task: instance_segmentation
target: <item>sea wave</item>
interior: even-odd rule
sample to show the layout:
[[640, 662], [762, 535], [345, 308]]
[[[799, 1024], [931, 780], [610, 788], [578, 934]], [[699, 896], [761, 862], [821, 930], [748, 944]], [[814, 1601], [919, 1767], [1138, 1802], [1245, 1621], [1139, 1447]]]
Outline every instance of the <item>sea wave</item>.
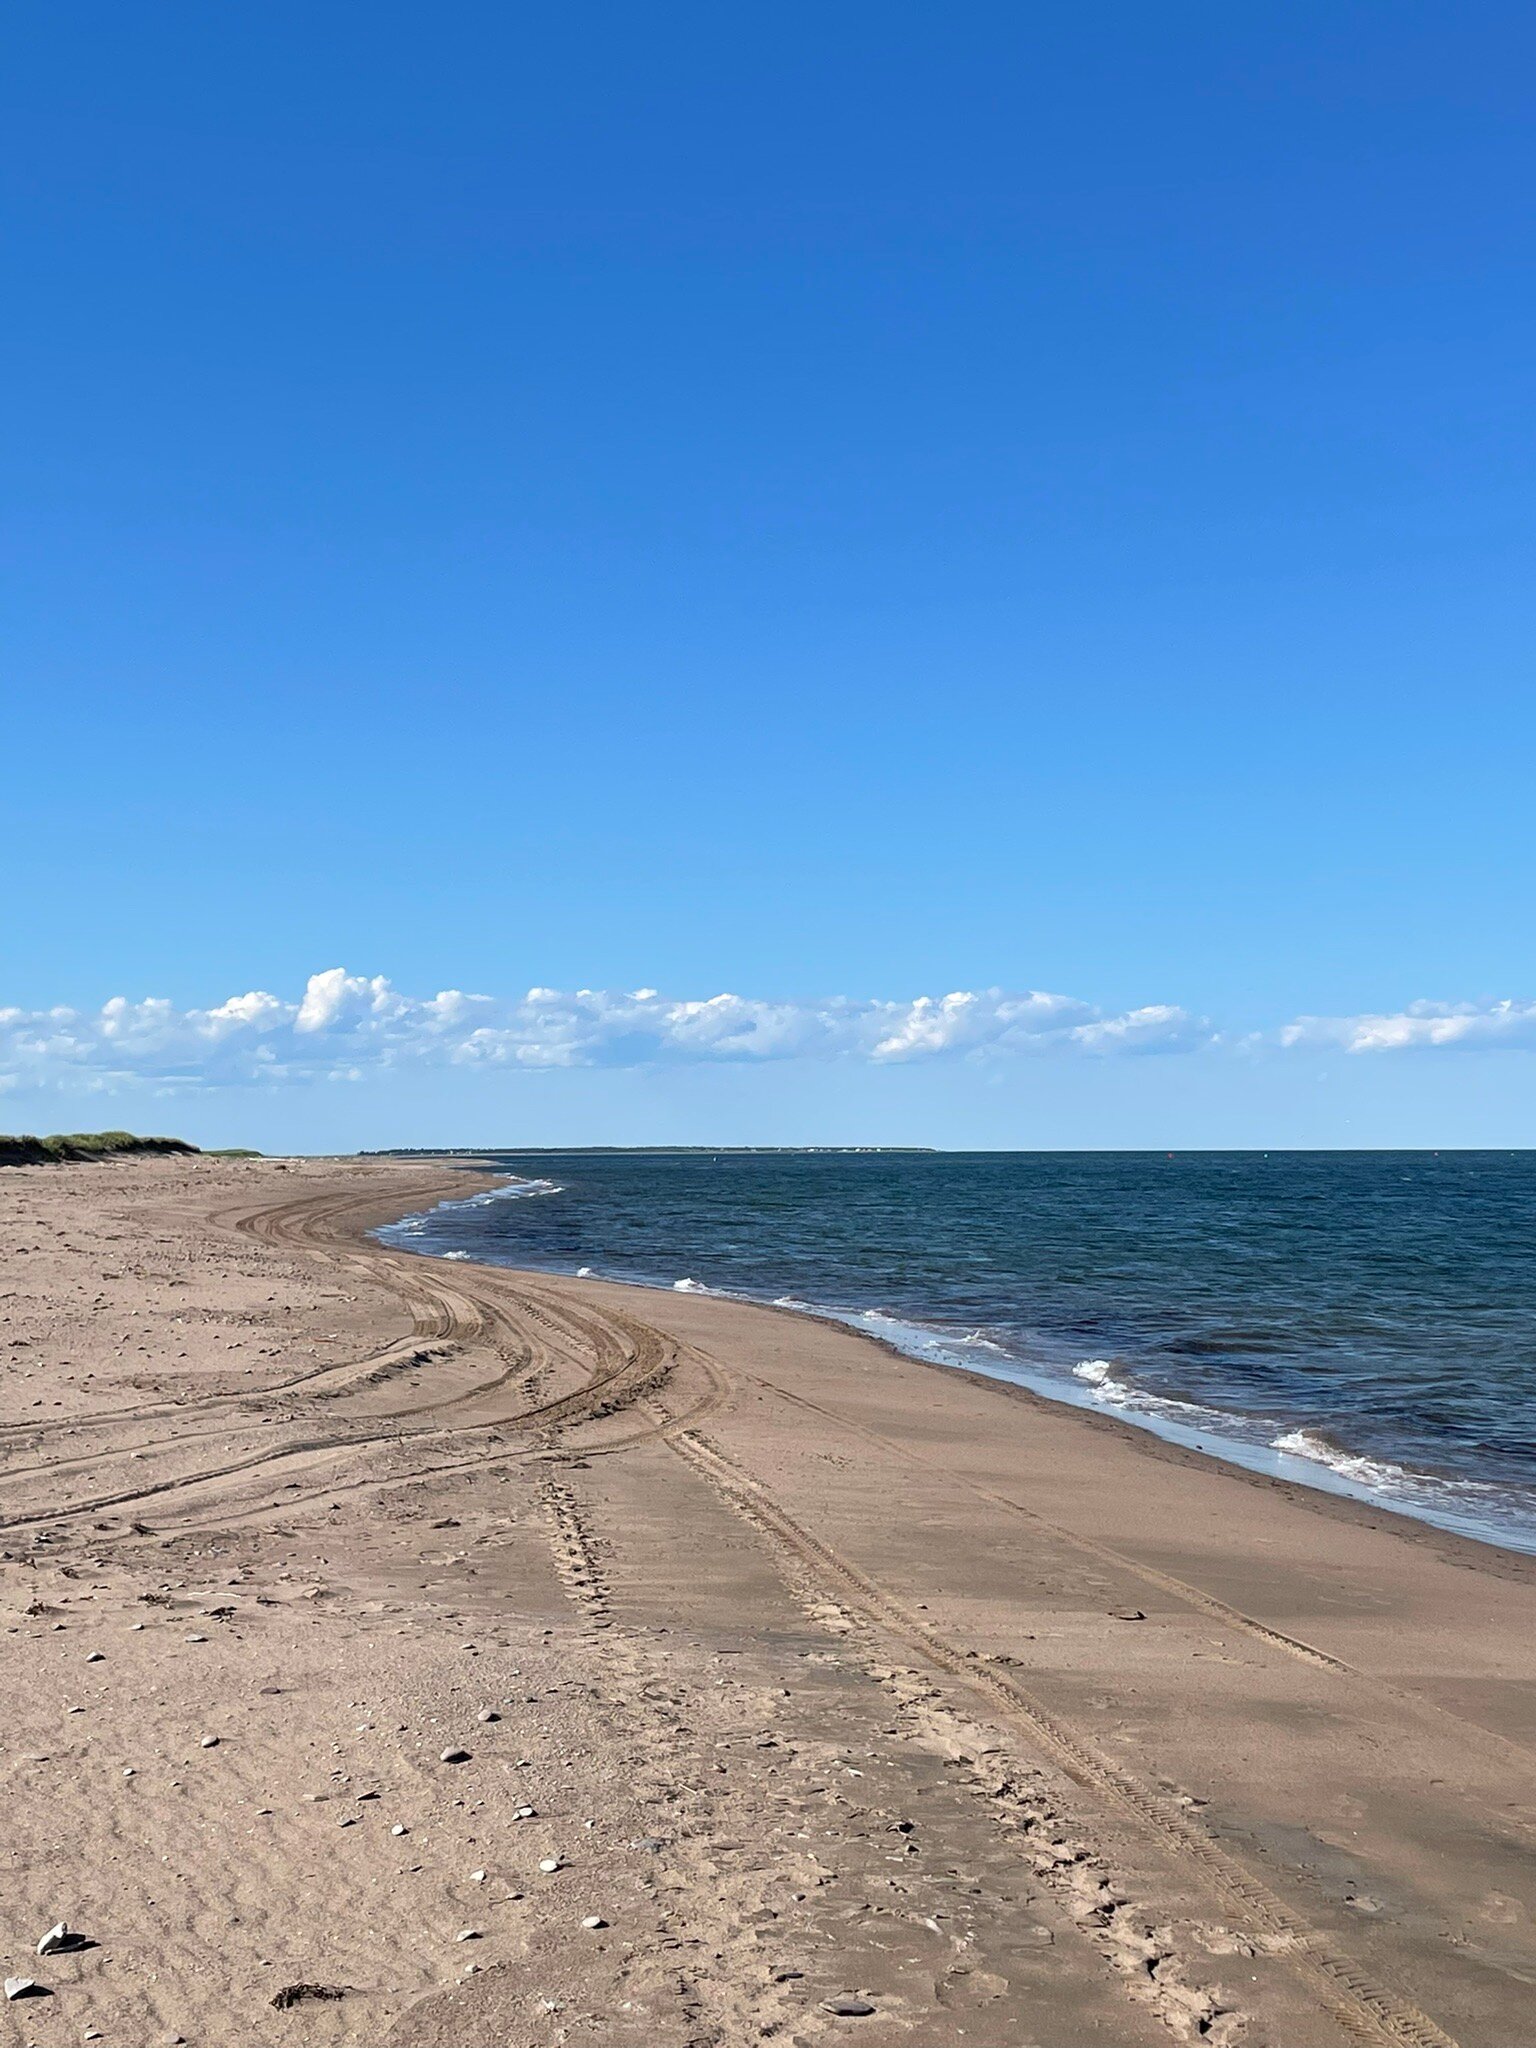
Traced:
[[1318, 1430], [1296, 1428], [1272, 1439], [1272, 1448], [1286, 1456], [1318, 1464], [1342, 1478], [1380, 1493], [1415, 1497], [1440, 1495], [1498, 1499], [1502, 1490], [1486, 1482], [1420, 1472], [1393, 1462], [1351, 1452], [1333, 1443]]
[[1094, 1403], [1115, 1407], [1141, 1417], [1155, 1417], [1191, 1428], [1207, 1428], [1219, 1433], [1232, 1434], [1242, 1430], [1245, 1423], [1263, 1430], [1274, 1425], [1246, 1418], [1196, 1402], [1154, 1393], [1117, 1374], [1111, 1361], [1092, 1359], [1081, 1361], [1071, 1369], [1073, 1376], [1091, 1386]]

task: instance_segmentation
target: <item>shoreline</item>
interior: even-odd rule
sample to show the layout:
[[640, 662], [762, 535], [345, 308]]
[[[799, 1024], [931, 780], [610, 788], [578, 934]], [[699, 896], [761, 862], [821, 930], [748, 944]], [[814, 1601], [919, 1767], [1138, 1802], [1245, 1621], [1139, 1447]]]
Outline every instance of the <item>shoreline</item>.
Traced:
[[[1536, 1565], [1536, 1530], [1511, 1529], [1498, 1521], [1429, 1501], [1396, 1498], [1388, 1485], [1375, 1485], [1273, 1444], [1220, 1433], [1225, 1418], [1235, 1431], [1248, 1417], [1207, 1408], [1213, 1426], [1205, 1427], [1132, 1405], [1117, 1413], [1076, 1384], [1006, 1354], [1009, 1368], [951, 1354], [966, 1339], [914, 1319], [881, 1316], [880, 1320], [910, 1330], [946, 1355], [935, 1356], [868, 1326], [867, 1316], [810, 1301], [786, 1301], [690, 1282], [685, 1290], [658, 1280], [480, 1259], [474, 1251], [420, 1251], [395, 1233], [414, 1216], [379, 1224], [371, 1234], [396, 1249], [455, 1262], [462, 1259], [531, 1278], [592, 1279], [664, 1298], [679, 1291], [841, 1327], [895, 1356], [945, 1372], [967, 1374], [1130, 1433], [1132, 1438], [1242, 1473], [1259, 1483], [1352, 1506], [1366, 1516], [1383, 1514], [1458, 1544], [1467, 1543]], [[461, 1199], [446, 1198], [430, 1214], [513, 1195], [514, 1187], [527, 1187], [529, 1198], [553, 1189], [551, 1183], [521, 1175], [506, 1175], [477, 1154], [477, 1170], [498, 1175], [498, 1185]], [[1467, 1483], [1447, 1474], [1395, 1464], [1390, 1469], [1408, 1483], [1451, 1489]], [[1346, 1460], [1380, 1465], [1380, 1461], [1338, 1446]], [[1167, 1406], [1195, 1406], [1169, 1400]]]
[[[425, 1162], [185, 1162], [30, 1170], [0, 1182], [6, 1262], [0, 1307], [0, 1605], [13, 1685], [0, 1961], [52, 1994], [23, 2008], [30, 2042], [182, 2037], [202, 2048], [293, 2038], [312, 2048], [735, 2047], [758, 2039], [892, 2048], [963, 2035], [970, 2048], [1152, 2048], [1173, 2038], [1224, 2048], [1503, 2048], [1522, 2035], [1536, 1963], [1536, 1568], [1529, 1559], [1240, 1470], [1007, 1383], [891, 1352], [844, 1326], [726, 1299], [403, 1255], [369, 1240], [371, 1227], [466, 1184]], [[38, 1936], [63, 1916], [98, 1946], [38, 1959]]]

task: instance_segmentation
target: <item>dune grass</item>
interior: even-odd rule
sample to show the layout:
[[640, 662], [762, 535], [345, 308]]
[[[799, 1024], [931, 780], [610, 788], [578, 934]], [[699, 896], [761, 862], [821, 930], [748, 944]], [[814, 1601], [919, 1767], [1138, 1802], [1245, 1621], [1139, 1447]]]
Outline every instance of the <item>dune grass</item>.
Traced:
[[184, 1141], [168, 1137], [140, 1136], [123, 1130], [88, 1133], [60, 1133], [41, 1137], [28, 1134], [0, 1136], [0, 1165], [98, 1160], [122, 1154], [194, 1154], [200, 1149]]

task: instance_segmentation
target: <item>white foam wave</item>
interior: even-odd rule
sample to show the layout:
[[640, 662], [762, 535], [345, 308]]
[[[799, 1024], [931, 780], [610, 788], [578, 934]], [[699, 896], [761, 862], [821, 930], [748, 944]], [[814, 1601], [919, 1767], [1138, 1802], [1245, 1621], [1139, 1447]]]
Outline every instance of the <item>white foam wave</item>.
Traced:
[[1072, 1368], [1073, 1376], [1091, 1386], [1094, 1404], [1118, 1408], [1135, 1417], [1154, 1418], [1190, 1429], [1206, 1429], [1228, 1436], [1243, 1429], [1240, 1418], [1195, 1402], [1158, 1395], [1116, 1376], [1113, 1363], [1102, 1359], [1084, 1360]]
[[691, 1278], [684, 1278], [673, 1282], [673, 1291], [694, 1294], [707, 1294], [712, 1291], [703, 1284]]
[[[1271, 1439], [1276, 1451], [1322, 1465], [1339, 1476], [1375, 1490], [1398, 1492], [1437, 1484], [1427, 1475], [1418, 1475], [1401, 1466], [1343, 1450], [1315, 1432], [1300, 1427]], [[1476, 1482], [1438, 1481], [1439, 1485], [1459, 1491], [1492, 1491]]]
[[520, 1199], [564, 1192], [562, 1185], [547, 1179], [530, 1178], [514, 1180], [504, 1185], [479, 1193], [460, 1202], [444, 1203], [443, 1208], [480, 1208], [503, 1200]]
[[594, 1269], [589, 1266], [582, 1266], [577, 1269], [576, 1277], [594, 1277]]
[[472, 1255], [466, 1250], [449, 1250], [440, 1254], [441, 1258], [451, 1261], [468, 1261]]

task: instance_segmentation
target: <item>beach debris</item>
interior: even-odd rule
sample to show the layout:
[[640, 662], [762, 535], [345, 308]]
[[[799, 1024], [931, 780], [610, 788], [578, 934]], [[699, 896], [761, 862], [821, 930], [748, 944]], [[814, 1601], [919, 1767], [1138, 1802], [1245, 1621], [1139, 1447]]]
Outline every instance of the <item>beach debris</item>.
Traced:
[[446, 1764], [461, 1764], [471, 1760], [471, 1753], [463, 1748], [451, 1747], [440, 1752], [440, 1761]]
[[1117, 1619], [1125, 1621], [1142, 1621], [1146, 1619], [1144, 1611], [1138, 1608], [1125, 1607], [1111, 1610], [1111, 1617]]
[[37, 1943], [36, 1953], [41, 1957], [59, 1953], [76, 1952], [96, 1945], [61, 1920], [46, 1932]]
[[528, 1803], [515, 1807], [513, 1816], [517, 1821], [527, 1820], [537, 1817], [537, 1809]]
[[609, 1924], [602, 1916], [595, 1914], [584, 1917], [581, 1923], [582, 1928], [587, 1931], [594, 1931], [606, 1928]]
[[347, 1995], [347, 1987], [343, 1987], [306, 1982], [297, 1982], [283, 1987], [272, 1996], [269, 2002], [272, 2007], [279, 2010], [286, 2010], [305, 2002], [337, 2002]]
[[52, 1996], [48, 1988], [29, 1978], [23, 1977], [11, 1977], [4, 1980], [4, 1995], [7, 2002], [27, 1997]]
[[823, 2002], [823, 2009], [838, 2017], [855, 2017], [872, 2016], [876, 2011], [876, 2007], [866, 1999], [851, 1995], [843, 1995]]

